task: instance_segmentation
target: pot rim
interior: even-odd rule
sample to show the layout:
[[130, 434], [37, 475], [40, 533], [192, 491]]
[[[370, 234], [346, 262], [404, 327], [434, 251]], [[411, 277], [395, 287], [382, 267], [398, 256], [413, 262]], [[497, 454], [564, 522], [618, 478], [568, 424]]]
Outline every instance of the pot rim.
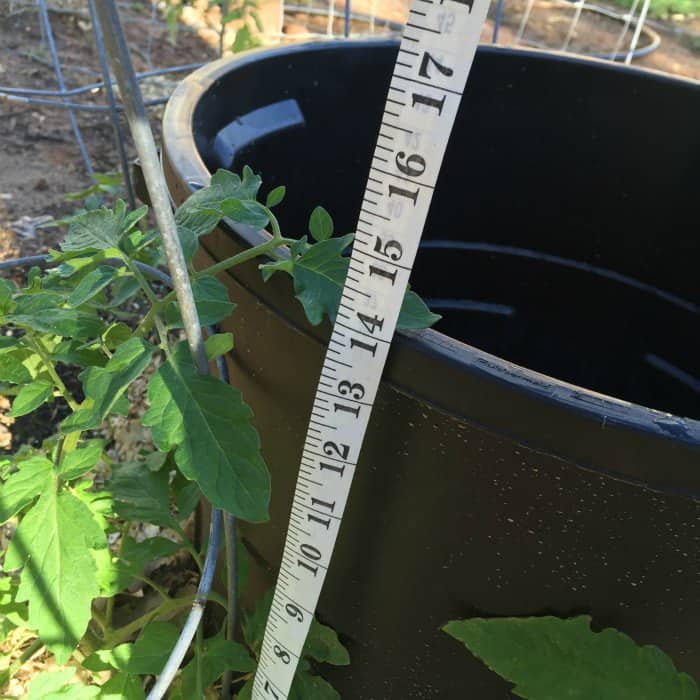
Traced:
[[[682, 417], [577, 386], [508, 361], [432, 329], [420, 331], [401, 331], [396, 334], [382, 382], [456, 417], [461, 422], [468, 423], [511, 438], [534, 449], [572, 461], [585, 468], [661, 491], [680, 493], [700, 499], [700, 420]], [[399, 44], [398, 40], [379, 39], [311, 42], [289, 46], [257, 49], [238, 56], [219, 59], [186, 76], [171, 95], [163, 117], [163, 153], [166, 178], [175, 178], [191, 192], [208, 183], [211, 175], [199, 153], [193, 137], [193, 116], [202, 95], [231, 70], [271, 57], [288, 56], [299, 52], [345, 50], [349, 44], [358, 49]], [[594, 70], [605, 70], [640, 76], [649, 80], [700, 86], [700, 81], [672, 77], [657, 71], [626, 66], [594, 58], [563, 55], [537, 49], [484, 46], [478, 47], [480, 52], [581, 65]], [[461, 370], [464, 385], [455, 385], [451, 401], [431, 401], [430, 385], [448, 368]], [[251, 247], [267, 241], [271, 234], [225, 221], [225, 227]], [[414, 365], [416, 358], [430, 366], [430, 382], [409, 367], [401, 368], [403, 359]], [[301, 329], [321, 342], [327, 342], [327, 334]], [[446, 387], [454, 383], [446, 377]], [[462, 388], [472, 396], [463, 396]]]

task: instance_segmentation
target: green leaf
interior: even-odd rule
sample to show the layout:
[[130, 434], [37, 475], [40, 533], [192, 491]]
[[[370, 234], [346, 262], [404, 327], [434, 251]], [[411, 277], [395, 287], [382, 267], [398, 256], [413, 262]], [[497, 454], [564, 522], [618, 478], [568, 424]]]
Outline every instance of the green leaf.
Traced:
[[116, 322], [111, 324], [110, 324], [102, 335], [102, 340], [108, 349], [114, 350], [131, 338], [133, 335], [133, 331], [129, 326], [122, 322]]
[[114, 280], [117, 276], [119, 271], [115, 267], [107, 266], [100, 266], [88, 272], [81, 280], [68, 298], [67, 303], [73, 307], [77, 307], [85, 303], [94, 297]]
[[253, 227], [257, 230], [263, 229], [269, 223], [269, 215], [263, 206], [259, 203], [253, 200], [240, 200], [231, 198], [226, 200], [221, 203], [221, 209], [224, 215], [235, 222]]
[[254, 683], [254, 678], [251, 678], [246, 682], [241, 690], [235, 696], [236, 700], [251, 700]]
[[89, 471], [94, 468], [102, 456], [105, 441], [100, 439], [95, 439], [84, 442], [82, 446], [72, 450], [63, 456], [59, 465], [58, 474], [65, 482], [82, 476]]
[[86, 401], [81, 408], [65, 419], [61, 425], [63, 431], [68, 432], [99, 427], [104, 419], [131, 383], [135, 379], [143, 372], [150, 362], [153, 349], [151, 345], [139, 338], [132, 338], [120, 346], [104, 367], [89, 367], [80, 374], [83, 384]]
[[259, 436], [251, 423], [252, 413], [237, 389], [211, 376], [199, 375], [195, 370], [186, 344], [179, 343], [170, 359], [150, 378], [148, 395], [151, 405], [142, 418], [142, 424], [151, 427], [154, 440], [159, 449], [167, 451], [175, 447], [175, 462], [186, 477], [196, 481], [204, 494], [212, 504], [246, 520], [258, 522], [266, 519], [270, 494], [270, 476], [260, 453]]
[[52, 462], [45, 457], [37, 456], [22, 461], [18, 465], [18, 469], [8, 477], [0, 489], [0, 525], [16, 515], [38, 495], [48, 488], [52, 481], [51, 477], [53, 468]]
[[100, 660], [121, 671], [132, 674], [160, 674], [179, 636], [179, 628], [172, 623], [154, 621], [144, 628], [135, 642], [122, 644], [111, 650], [100, 650], [95, 653]]
[[442, 317], [431, 312], [423, 300], [413, 291], [407, 290], [403, 300], [397, 324], [397, 330], [418, 329], [427, 328], [435, 324]]
[[299, 669], [296, 673], [289, 696], [289, 700], [341, 700], [340, 694], [326, 681], [322, 678], [307, 671]]
[[350, 665], [350, 660], [349, 653], [339, 640], [336, 632], [330, 627], [326, 626], [314, 619], [311, 624], [309, 632], [303, 651], [305, 655], [321, 663], [326, 663], [334, 665]]
[[113, 596], [127, 588], [135, 578], [142, 574], [146, 565], [155, 560], [171, 556], [182, 548], [182, 544], [163, 537], [154, 537], [138, 542], [127, 536], [123, 543], [118, 557], [110, 557], [110, 561], [97, 572], [102, 596]]
[[[213, 325], [230, 316], [235, 306], [229, 299], [227, 288], [216, 278], [209, 274], [193, 280], [192, 289], [201, 326]], [[177, 303], [172, 303], [167, 307], [166, 319], [170, 328], [182, 328], [183, 326]]]
[[256, 602], [252, 613], [244, 612], [242, 618], [242, 627], [245, 641], [255, 654], [259, 656], [259, 651], [262, 644], [266, 622], [271, 608], [274, 592], [273, 588], [269, 590], [260, 598]]
[[29, 623], [55, 655], [58, 664], [65, 663], [85, 631], [91, 615], [91, 602], [99, 593], [95, 562], [90, 550], [107, 547], [105, 535], [87, 506], [69, 492], [56, 493], [52, 488], [42, 494], [37, 503], [23, 518], [13, 537], [5, 559], [4, 569], [9, 571], [23, 566], [17, 601], [29, 601]]
[[112, 478], [109, 487], [114, 500], [114, 507], [119, 516], [127, 520], [138, 520], [178, 530], [178, 523], [170, 512], [168, 484], [168, 473], [164, 470], [152, 473], [143, 463], [132, 462], [130, 463], [114, 464], [112, 468]]
[[272, 208], [282, 202], [286, 194], [286, 187], [283, 185], [279, 185], [281, 186], [276, 187], [269, 192], [266, 199], [266, 205], [268, 208]]
[[99, 700], [145, 700], [145, 695], [142, 684], [142, 680], [137, 676], [121, 673], [115, 673], [100, 689]]
[[309, 232], [314, 239], [319, 242], [327, 240], [331, 238], [333, 234], [334, 227], [332, 219], [329, 213], [321, 206], [317, 206], [311, 213], [308, 224]]
[[108, 358], [100, 351], [86, 347], [80, 341], [68, 340], [64, 340], [57, 344], [49, 356], [53, 361], [82, 367], [93, 366], [103, 367], [107, 362]]
[[87, 249], [105, 250], [117, 247], [123, 230], [123, 223], [122, 218], [109, 209], [102, 208], [82, 213], [70, 218], [68, 234], [61, 244], [62, 251], [80, 251]]
[[[202, 686], [207, 688], [223, 675], [225, 671], [230, 670], [240, 673], [246, 673], [255, 670], [256, 664], [243, 644], [227, 640], [220, 636], [204, 640], [199, 658]], [[180, 678], [180, 683], [171, 696], [170, 700], [189, 700], [197, 697], [197, 666], [198, 660], [194, 659], [184, 669]]]
[[[177, 225], [177, 232], [182, 249], [185, 260], [189, 265], [198, 249], [198, 235], [190, 228], [184, 225]], [[212, 222], [216, 216], [216, 222], [212, 227], [214, 227], [220, 218], [220, 215], [217, 211], [215, 214], [211, 214]], [[204, 216], [210, 217], [210, 214], [200, 214], [204, 221]]]
[[176, 492], [176, 504], [178, 511], [178, 518], [182, 523], [194, 510], [202, 497], [201, 491], [197, 483], [193, 481], [188, 481]]
[[13, 281], [4, 278], [0, 278], [0, 315], [3, 315], [11, 311], [14, 306], [13, 295], [17, 293], [17, 288]]
[[253, 35], [251, 30], [247, 24], [245, 24], [237, 30], [231, 49], [234, 54], [254, 48], [260, 44], [259, 40]]
[[297, 299], [302, 303], [308, 319], [314, 325], [320, 324], [325, 313], [333, 322], [336, 315], [349, 263], [349, 260], [340, 254], [352, 243], [353, 235], [348, 234], [342, 237], [325, 240], [312, 246], [298, 258], [293, 267], [294, 287]]
[[207, 338], [205, 342], [205, 349], [207, 357], [210, 361], [215, 359], [218, 357], [226, 354], [232, 350], [234, 346], [233, 334], [229, 332], [225, 333], [217, 333]]
[[261, 183], [260, 177], [256, 175], [248, 168], [244, 168], [243, 178], [228, 171], [220, 169], [212, 176], [210, 185], [195, 192], [176, 210], [175, 217], [179, 232], [181, 227], [186, 230], [185, 236], [193, 237], [195, 243], [200, 236], [208, 233], [215, 228], [222, 217], [221, 205], [226, 199], [255, 200]]
[[22, 387], [13, 402], [12, 409], [7, 415], [11, 417], [17, 417], [25, 415], [36, 409], [52, 397], [54, 388], [53, 382], [40, 379], [35, 379], [34, 381]]
[[294, 263], [293, 259], [287, 259], [285, 260], [278, 260], [267, 263], [260, 264], [259, 267], [262, 273], [263, 279], [266, 283], [274, 273], [280, 271], [284, 271], [291, 275], [293, 274]]
[[0, 381], [9, 383], [20, 384], [25, 384], [32, 381], [32, 376], [28, 369], [23, 362], [34, 354], [25, 347], [17, 347], [12, 349], [0, 351]]
[[0, 622], [4, 628], [8, 630], [18, 627], [26, 627], [28, 618], [28, 607], [26, 603], [18, 603], [16, 599], [19, 583], [18, 577], [6, 576], [0, 579]]
[[29, 684], [25, 700], [82, 700], [95, 697], [99, 694], [100, 690], [97, 686], [86, 686], [78, 682], [73, 682], [76, 669], [68, 668], [56, 671], [41, 673], [35, 676]]
[[698, 700], [698, 689], [692, 677], [677, 671], [669, 657], [654, 646], [638, 646], [626, 635], [617, 630], [609, 628], [597, 633], [590, 629], [590, 617], [585, 615], [569, 619], [550, 617], [471, 619], [449, 622], [443, 629], [465, 646], [495, 672], [515, 684], [514, 693], [519, 697], [531, 700], [590, 700], [595, 697], [610, 700]]
[[7, 316], [7, 321], [16, 325], [24, 327], [32, 331], [85, 340], [94, 338], [99, 336], [103, 329], [104, 325], [101, 319], [95, 315], [71, 309], [54, 307], [39, 310], [31, 314], [14, 313]]
[[109, 308], [115, 308], [120, 306], [126, 301], [140, 291], [140, 286], [138, 280], [134, 277], [130, 275], [124, 275], [117, 278], [111, 288], [111, 299], [109, 304]]

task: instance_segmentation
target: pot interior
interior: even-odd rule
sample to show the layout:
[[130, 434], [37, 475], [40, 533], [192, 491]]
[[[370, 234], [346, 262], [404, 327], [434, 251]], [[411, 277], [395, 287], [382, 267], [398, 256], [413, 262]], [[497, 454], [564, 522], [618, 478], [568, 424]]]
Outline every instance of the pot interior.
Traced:
[[[441, 332], [517, 364], [599, 392], [686, 417], [700, 418], [700, 346], [698, 320], [697, 174], [700, 170], [699, 85], [620, 67], [528, 52], [480, 48], [438, 182], [411, 284], [443, 318], [435, 327]], [[252, 167], [263, 176], [265, 191], [285, 183], [288, 195], [278, 212], [284, 232], [302, 235], [312, 208], [321, 203], [334, 217], [337, 234], [354, 230], [397, 48], [393, 42], [313, 46], [236, 63], [204, 94], [195, 111], [194, 131], [198, 149], [209, 169]], [[408, 153], [420, 147], [411, 134], [401, 146]]]

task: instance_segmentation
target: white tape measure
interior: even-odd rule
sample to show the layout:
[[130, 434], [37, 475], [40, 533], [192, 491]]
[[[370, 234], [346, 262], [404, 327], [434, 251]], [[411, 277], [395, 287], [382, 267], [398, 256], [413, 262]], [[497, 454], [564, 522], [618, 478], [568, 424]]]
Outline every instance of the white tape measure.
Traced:
[[489, 0], [414, 0], [404, 32], [388, 95], [361, 209], [347, 278], [316, 393], [302, 457], [279, 576], [266, 629], [252, 695], [253, 700], [280, 700], [287, 698], [328, 569], [363, 440], [444, 155], [489, 6]]

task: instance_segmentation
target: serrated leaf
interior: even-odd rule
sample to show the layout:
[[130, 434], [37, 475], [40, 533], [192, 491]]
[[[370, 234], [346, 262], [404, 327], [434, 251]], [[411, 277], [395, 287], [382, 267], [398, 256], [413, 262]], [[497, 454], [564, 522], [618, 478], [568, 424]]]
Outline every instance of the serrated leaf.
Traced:
[[115, 308], [122, 305], [126, 301], [140, 291], [140, 285], [137, 279], [130, 275], [125, 275], [117, 278], [111, 288], [111, 299], [109, 304], [109, 308]]
[[266, 623], [271, 607], [274, 593], [274, 589], [268, 589], [264, 595], [256, 601], [255, 605], [251, 613], [244, 612], [242, 619], [242, 627], [245, 641], [251, 650], [258, 656], [262, 644]]
[[0, 525], [16, 515], [38, 495], [48, 488], [52, 481], [51, 477], [53, 468], [52, 462], [44, 457], [36, 456], [19, 462], [17, 470], [9, 476], [0, 489]]
[[283, 185], [279, 185], [281, 186], [276, 187], [269, 192], [266, 199], [266, 205], [268, 208], [272, 208], [282, 202], [286, 194], [286, 187]]
[[179, 525], [170, 512], [169, 502], [168, 475], [166, 471], [151, 472], [144, 463], [130, 463], [114, 464], [112, 468], [112, 478], [109, 485], [109, 489], [114, 499], [114, 507], [119, 516], [127, 520], [134, 520], [143, 521], [177, 530]]
[[[227, 640], [220, 636], [204, 640], [202, 644], [199, 659], [202, 687], [209, 687], [228, 670], [240, 673], [246, 673], [254, 670], [256, 665], [245, 646], [236, 642]], [[188, 700], [197, 697], [197, 659], [195, 659], [183, 669], [178, 686], [173, 691], [170, 700]]]
[[307, 656], [320, 663], [326, 663], [334, 665], [350, 665], [350, 659], [348, 651], [341, 643], [335, 630], [321, 623], [314, 619], [311, 624], [303, 652]]
[[257, 230], [263, 229], [269, 223], [269, 215], [263, 206], [255, 200], [240, 200], [232, 198], [226, 200], [221, 203], [221, 209], [224, 215], [229, 218], [238, 223], [250, 226]]
[[58, 474], [64, 481], [67, 481], [81, 477], [96, 466], [102, 455], [104, 447], [105, 441], [100, 439], [88, 440], [80, 447], [74, 449], [65, 454], [61, 460], [59, 465]]
[[524, 618], [470, 619], [450, 622], [443, 627], [444, 631], [463, 643], [471, 652], [502, 677], [515, 684], [514, 694], [530, 700], [590, 700], [595, 697], [615, 700], [698, 700], [698, 688], [691, 676], [677, 671], [669, 657], [654, 646], [637, 646], [633, 640], [621, 632], [610, 628], [594, 633], [590, 628], [591, 616], [582, 615], [568, 620], [549, 616]]
[[[197, 251], [199, 243], [197, 233], [187, 226], [183, 225], [177, 225], [177, 232], [182, 249], [185, 260], [189, 265]], [[216, 222], [212, 227], [213, 229], [220, 218], [220, 214], [216, 212], [211, 214], [199, 213], [203, 221], [211, 219], [212, 221], [216, 218]], [[203, 229], [208, 227], [202, 224]], [[206, 215], [207, 219], [204, 218]]]
[[2, 620], [4, 625], [12, 629], [18, 627], [26, 627], [28, 616], [28, 608], [26, 603], [18, 603], [16, 599], [19, 583], [17, 577], [5, 576], [0, 579], [0, 620]]
[[133, 336], [133, 331], [129, 326], [122, 322], [117, 322], [110, 324], [102, 335], [102, 340], [106, 347], [111, 350], [115, 350], [121, 345]]
[[94, 366], [100, 367], [106, 365], [108, 358], [103, 353], [97, 350], [86, 347], [80, 341], [68, 340], [64, 340], [57, 344], [54, 349], [50, 352], [50, 358], [55, 362], [60, 362], [81, 367]]
[[10, 280], [0, 277], [0, 315], [3, 315], [11, 311], [14, 306], [13, 296], [17, 291], [16, 285]]
[[148, 393], [150, 407], [143, 416], [142, 423], [151, 427], [154, 440], [159, 449], [167, 451], [175, 447], [175, 461], [185, 476], [197, 482], [204, 494], [212, 504], [246, 520], [258, 522], [266, 519], [270, 493], [270, 476], [260, 453], [259, 436], [251, 423], [252, 413], [237, 389], [211, 376], [199, 375], [195, 370], [186, 344], [179, 343], [171, 357], [150, 379]]
[[108, 562], [99, 568], [98, 577], [102, 596], [113, 596], [127, 588], [133, 580], [142, 574], [146, 565], [155, 560], [171, 556], [181, 549], [182, 545], [166, 538], [154, 537], [138, 542], [127, 536], [122, 545], [118, 557], [110, 557]]
[[36, 379], [22, 387], [12, 403], [12, 409], [8, 414], [9, 417], [17, 417], [25, 415], [36, 409], [52, 397], [54, 388], [53, 382], [40, 379]]
[[122, 233], [122, 218], [112, 211], [104, 208], [78, 214], [69, 220], [69, 229], [65, 239], [61, 244], [61, 249], [68, 252], [89, 249], [105, 250], [117, 247]]
[[208, 233], [215, 228], [222, 217], [221, 203], [227, 199], [252, 200], [256, 198], [261, 182], [260, 178], [248, 169], [243, 172], [243, 179], [236, 174], [220, 169], [212, 176], [210, 185], [195, 192], [176, 210], [175, 217], [178, 229], [182, 228], [187, 230], [187, 235], [193, 236], [195, 243], [200, 236]]
[[103, 662], [123, 672], [133, 674], [160, 674], [179, 636], [179, 629], [172, 623], [154, 621], [144, 628], [135, 642], [122, 644], [111, 650], [100, 650], [95, 653]]
[[[201, 326], [213, 325], [226, 318], [233, 312], [235, 305], [230, 301], [227, 288], [216, 277], [206, 275], [195, 279], [192, 283], [192, 290]], [[166, 319], [170, 328], [182, 328], [183, 326], [177, 303], [172, 303], [167, 307]]]
[[118, 276], [118, 271], [115, 267], [107, 266], [99, 266], [86, 274], [81, 280], [68, 298], [67, 303], [73, 307], [77, 307], [85, 303], [94, 297], [114, 280]]
[[317, 206], [311, 213], [308, 224], [309, 232], [314, 239], [319, 242], [327, 240], [331, 238], [333, 234], [334, 227], [332, 219], [329, 213], [321, 206]]
[[32, 314], [24, 314], [14, 313], [7, 316], [7, 321], [32, 331], [85, 340], [91, 339], [99, 336], [105, 326], [102, 320], [95, 315], [71, 309], [53, 307], [43, 309]]
[[26, 700], [82, 700], [95, 697], [99, 694], [100, 690], [97, 686], [87, 686], [75, 681], [75, 669], [69, 668], [51, 672], [40, 673], [33, 677], [27, 688]]
[[339, 238], [332, 238], [313, 245], [295, 261], [292, 271], [296, 296], [303, 306], [308, 319], [314, 325], [320, 324], [325, 314], [334, 322], [340, 300], [341, 294], [349, 263], [348, 259], [342, 256], [342, 252], [352, 243], [353, 233]]
[[407, 290], [403, 300], [397, 324], [397, 330], [420, 329], [427, 328], [435, 324], [442, 316], [432, 313], [422, 299], [413, 291]]
[[90, 550], [107, 547], [105, 535], [87, 506], [69, 492], [56, 493], [52, 488], [43, 493], [34, 507], [28, 511], [18, 526], [6, 555], [4, 567], [6, 571], [23, 567], [17, 600], [29, 602], [29, 622], [55, 656], [58, 664], [65, 663], [85, 631], [91, 615], [91, 602], [99, 593], [95, 563]]
[[80, 374], [83, 384], [86, 401], [82, 407], [69, 416], [62, 422], [61, 427], [64, 432], [80, 431], [98, 427], [131, 383], [135, 379], [143, 372], [150, 362], [153, 349], [151, 345], [139, 338], [132, 338], [121, 345], [104, 367], [89, 367]]
[[23, 362], [33, 354], [28, 348], [18, 347], [8, 351], [0, 352], [0, 381], [9, 383], [20, 384], [25, 384], [32, 381], [32, 375]]
[[341, 696], [329, 683], [319, 676], [303, 670], [298, 670], [293, 681], [288, 700], [341, 700]]
[[145, 695], [142, 684], [142, 680], [137, 676], [121, 673], [115, 673], [100, 689], [99, 700], [145, 700]]
[[219, 333], [212, 335], [205, 340], [205, 350], [207, 358], [211, 361], [218, 357], [226, 354], [232, 350], [234, 346], [233, 334], [229, 332], [225, 333]]
[[232, 53], [237, 53], [254, 48], [260, 44], [259, 40], [252, 33], [250, 27], [246, 24], [245, 24], [237, 30], [235, 38], [231, 47]]
[[294, 262], [291, 258], [284, 260], [279, 260], [261, 264], [259, 266], [264, 281], [267, 282], [274, 273], [280, 271], [286, 272], [291, 275], [293, 270]]
[[182, 523], [195, 509], [202, 497], [201, 491], [197, 483], [193, 481], [188, 481], [176, 492], [176, 504], [178, 511], [178, 518]]

